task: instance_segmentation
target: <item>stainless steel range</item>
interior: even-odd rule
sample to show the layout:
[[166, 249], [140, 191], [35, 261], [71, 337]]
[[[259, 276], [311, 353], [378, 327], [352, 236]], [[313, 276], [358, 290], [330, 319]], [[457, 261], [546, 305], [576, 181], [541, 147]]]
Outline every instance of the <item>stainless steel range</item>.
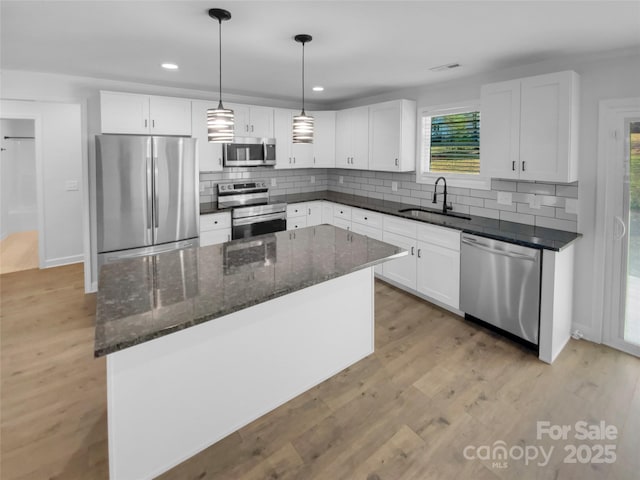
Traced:
[[218, 209], [232, 208], [232, 239], [246, 238], [263, 234], [286, 230], [286, 203], [269, 204], [269, 193], [265, 182], [245, 182], [241, 183], [230, 183], [218, 184], [217, 188], [218, 194]]

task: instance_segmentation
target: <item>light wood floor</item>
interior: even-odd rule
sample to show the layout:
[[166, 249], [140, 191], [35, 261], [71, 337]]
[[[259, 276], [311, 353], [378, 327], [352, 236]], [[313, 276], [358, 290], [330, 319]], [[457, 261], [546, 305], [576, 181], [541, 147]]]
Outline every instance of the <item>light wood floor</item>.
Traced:
[[38, 268], [38, 231], [26, 231], [10, 234], [0, 242], [0, 274], [10, 273], [20, 271]]
[[[364, 360], [235, 433], [161, 476], [163, 480], [219, 479], [382, 480], [425, 479], [637, 479], [640, 468], [640, 359], [583, 341], [572, 341], [552, 367], [541, 363], [530, 353], [510, 342], [378, 281], [376, 285], [376, 352]], [[50, 479], [83, 480], [108, 479], [105, 377], [105, 359], [93, 359], [94, 295], [83, 295], [82, 266], [74, 265], [53, 269], [28, 271], [0, 276], [2, 295], [1, 342], [1, 444], [3, 480]], [[593, 424], [603, 420], [618, 427], [617, 449], [617, 461], [612, 465], [563, 464], [565, 442], [536, 441], [536, 420], [547, 420], [555, 424], [572, 424], [583, 419]], [[500, 439], [510, 446], [538, 445], [556, 446], [549, 465], [544, 468], [512, 460], [506, 469], [492, 468], [491, 461], [465, 460], [463, 450], [466, 445], [492, 445]]]

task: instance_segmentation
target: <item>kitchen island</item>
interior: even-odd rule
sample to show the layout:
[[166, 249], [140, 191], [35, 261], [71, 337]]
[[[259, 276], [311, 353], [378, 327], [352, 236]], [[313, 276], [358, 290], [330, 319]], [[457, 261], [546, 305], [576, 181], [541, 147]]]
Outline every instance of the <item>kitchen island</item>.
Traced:
[[400, 248], [326, 224], [204, 247], [127, 260], [102, 267], [97, 302], [95, 356], [107, 355], [109, 452], [110, 478], [120, 480], [153, 478], [373, 352], [374, 341], [373, 266], [407, 253]]

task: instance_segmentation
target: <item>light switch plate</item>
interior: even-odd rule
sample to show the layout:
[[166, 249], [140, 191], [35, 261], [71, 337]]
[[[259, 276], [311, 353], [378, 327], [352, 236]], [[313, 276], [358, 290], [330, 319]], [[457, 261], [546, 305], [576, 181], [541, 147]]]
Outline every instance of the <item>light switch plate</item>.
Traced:
[[273, 187], [277, 186], [277, 183], [276, 178], [272, 178], [271, 177], [270, 182], [271, 187]]
[[512, 193], [510, 192], [500, 192], [500, 190], [497, 194], [497, 202], [498, 204], [507, 205], [512, 205]]
[[392, 181], [392, 183], [391, 188], [392, 186], [392, 191], [397, 191], [398, 189], [398, 182], [396, 181]]
[[343, 184], [344, 182], [343, 176], [339, 176], [339, 184]]
[[310, 178], [310, 183], [313, 184], [315, 183], [315, 177], [313, 174]]
[[74, 180], [67, 180], [65, 183], [65, 187], [66, 191], [77, 191], [79, 190], [79, 186], [78, 181]]
[[568, 198], [565, 201], [565, 213], [572, 214], [577, 214], [578, 212], [578, 199]]
[[539, 209], [541, 208], [542, 200], [541, 196], [539, 196], [534, 194], [530, 194], [529, 197], [529, 207], [533, 209]]

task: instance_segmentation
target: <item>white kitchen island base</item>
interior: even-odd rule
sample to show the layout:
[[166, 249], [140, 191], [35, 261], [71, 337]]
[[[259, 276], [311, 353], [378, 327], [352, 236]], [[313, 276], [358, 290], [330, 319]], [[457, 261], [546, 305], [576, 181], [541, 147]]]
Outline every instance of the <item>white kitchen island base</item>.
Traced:
[[154, 478], [230, 434], [372, 353], [374, 349], [374, 301], [373, 268], [369, 267], [180, 331], [107, 355], [109, 459], [110, 478], [120, 480], [141, 480]]

